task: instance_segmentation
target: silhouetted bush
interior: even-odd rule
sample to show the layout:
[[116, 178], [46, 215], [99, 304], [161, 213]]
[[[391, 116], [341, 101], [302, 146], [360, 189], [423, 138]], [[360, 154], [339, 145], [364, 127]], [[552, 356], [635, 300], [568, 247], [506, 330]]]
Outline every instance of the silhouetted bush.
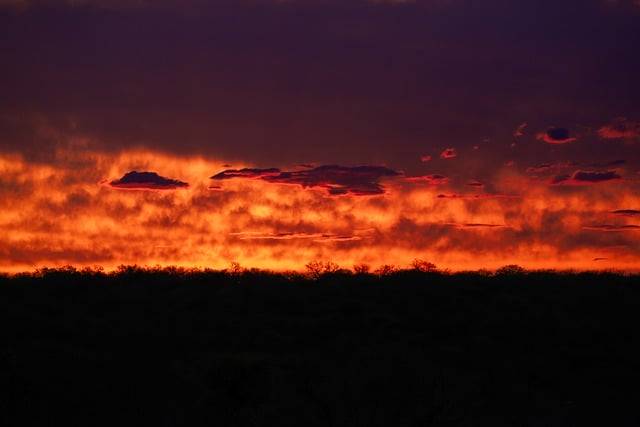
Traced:
[[411, 266], [413, 270], [425, 273], [429, 273], [436, 272], [438, 267], [434, 264], [430, 262], [419, 259], [414, 259], [411, 264]]
[[353, 270], [355, 274], [368, 274], [370, 271], [370, 266], [366, 264], [357, 264], [353, 266]]
[[507, 265], [500, 268], [496, 270], [495, 274], [499, 276], [505, 276], [522, 275], [526, 273], [526, 270], [522, 267], [518, 265], [512, 264], [511, 265]]

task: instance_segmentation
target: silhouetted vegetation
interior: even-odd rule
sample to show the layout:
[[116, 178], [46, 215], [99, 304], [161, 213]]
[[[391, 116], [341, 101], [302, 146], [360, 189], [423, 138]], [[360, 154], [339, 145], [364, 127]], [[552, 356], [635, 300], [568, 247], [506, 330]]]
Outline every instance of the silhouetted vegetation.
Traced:
[[640, 418], [635, 406], [640, 396], [640, 276], [610, 272], [528, 272], [515, 265], [492, 271], [448, 273], [425, 261], [415, 260], [408, 270], [388, 265], [373, 270], [367, 265], [355, 265], [352, 272], [326, 262], [309, 263], [307, 273], [270, 273], [234, 265], [224, 271], [128, 266], [107, 273], [101, 269], [42, 269], [30, 274], [0, 275], [0, 425], [79, 426], [147, 425], [166, 426], [524, 426], [638, 425]]

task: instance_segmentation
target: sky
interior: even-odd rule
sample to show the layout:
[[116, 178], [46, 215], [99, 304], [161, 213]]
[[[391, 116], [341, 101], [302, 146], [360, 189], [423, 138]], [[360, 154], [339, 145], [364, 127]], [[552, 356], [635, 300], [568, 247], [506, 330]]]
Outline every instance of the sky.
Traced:
[[236, 261], [243, 266], [280, 270], [301, 269], [312, 260], [332, 261], [348, 269], [357, 264], [407, 266], [415, 257], [452, 270], [495, 268], [511, 263], [531, 268], [639, 270], [640, 264], [640, 1], [628, 0], [153, 0], [0, 0], [0, 271], [23, 271], [45, 266], [101, 266], [110, 269], [122, 264], [224, 268]]

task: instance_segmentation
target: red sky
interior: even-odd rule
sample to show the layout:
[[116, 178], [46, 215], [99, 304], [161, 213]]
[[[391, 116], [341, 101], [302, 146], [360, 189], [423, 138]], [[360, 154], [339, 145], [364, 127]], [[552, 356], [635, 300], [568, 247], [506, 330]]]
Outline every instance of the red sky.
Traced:
[[469, 2], [461, 0], [405, 1], [326, 0], [201, 2], [197, 1], [4, 1], [0, 1], [0, 85], [0, 271], [21, 271], [40, 266], [150, 264], [226, 268], [232, 260], [250, 268], [299, 269], [312, 260], [331, 260], [347, 268], [356, 263], [407, 265], [417, 257], [454, 270], [488, 268], [514, 263], [533, 268], [637, 268], [640, 264], [640, 59], [635, 52], [640, 41], [640, 7], [632, 1], [570, 0], [561, 3], [543, 0]]

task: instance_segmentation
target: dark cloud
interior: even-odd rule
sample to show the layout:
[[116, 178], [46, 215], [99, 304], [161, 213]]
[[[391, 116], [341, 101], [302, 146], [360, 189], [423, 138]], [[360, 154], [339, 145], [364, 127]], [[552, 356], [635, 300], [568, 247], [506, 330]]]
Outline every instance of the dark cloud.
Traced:
[[322, 237], [322, 233], [311, 233], [289, 232], [270, 233], [252, 232], [233, 232], [228, 235], [233, 236], [241, 240], [281, 240], [304, 239], [314, 239]]
[[550, 181], [552, 185], [564, 183], [568, 182], [570, 180], [571, 176], [567, 174], [563, 174], [552, 177], [554, 178]]
[[212, 176], [211, 179], [218, 180], [233, 178], [247, 178], [260, 179], [271, 183], [299, 185], [305, 188], [322, 188], [332, 195], [342, 195], [346, 194], [359, 195], [375, 195], [385, 193], [384, 189], [379, 182], [382, 178], [399, 176], [401, 174], [389, 168], [378, 166], [365, 166], [349, 167], [334, 165], [326, 165], [307, 170], [297, 171], [281, 171], [277, 169], [255, 169], [227, 170]]
[[545, 142], [551, 144], [564, 144], [573, 142], [577, 140], [577, 138], [571, 136], [571, 133], [568, 129], [559, 127], [551, 127], [545, 132], [537, 134], [537, 139]]
[[608, 167], [621, 166], [626, 164], [626, 160], [620, 159], [619, 159], [607, 162], [600, 162], [592, 163], [585, 165], [588, 167]]
[[555, 177], [551, 180], [551, 184], [565, 184], [586, 185], [616, 180], [620, 180], [623, 178], [615, 171], [587, 171], [579, 170], [570, 175], [563, 174]]
[[592, 231], [615, 232], [636, 231], [640, 230], [640, 226], [636, 225], [620, 225], [603, 224], [599, 225], [584, 226], [582, 229]]
[[455, 193], [451, 194], [438, 194], [436, 198], [443, 199], [468, 199], [472, 200], [489, 199], [517, 199], [522, 197], [517, 195], [501, 194], [492, 194], [488, 193], [480, 194], [462, 194]]
[[455, 226], [462, 228], [509, 228], [507, 225], [503, 224], [497, 224], [475, 223], [465, 223], [463, 224], [455, 224]]
[[598, 130], [598, 135], [605, 139], [623, 139], [632, 140], [640, 137], [640, 123], [638, 122], [631, 121], [625, 118], [616, 118], [611, 122]]
[[552, 163], [548, 162], [528, 167], [525, 171], [530, 174], [545, 174], [576, 167], [603, 168], [621, 166], [626, 164], [626, 160], [620, 159], [602, 162], [591, 162], [587, 163], [583, 162], [571, 161], [558, 162]]
[[168, 178], [161, 176], [154, 172], [142, 172], [132, 171], [127, 173], [119, 179], [111, 181], [109, 184], [110, 187], [120, 189], [145, 190], [170, 190], [189, 187], [188, 183], [173, 179]]
[[550, 138], [557, 141], [561, 141], [566, 140], [570, 138], [570, 133], [568, 129], [555, 127], [547, 130], [546, 135]]
[[581, 182], [587, 182], [594, 183], [613, 180], [622, 179], [622, 177], [615, 171], [601, 171], [603, 172], [595, 171], [584, 171], [580, 170], [575, 172], [572, 178], [576, 181]]
[[615, 215], [626, 216], [640, 216], [640, 210], [630, 209], [619, 209], [621, 210], [617, 210], [610, 212]]
[[362, 240], [363, 236], [352, 234], [347, 235], [343, 234], [313, 233], [293, 232], [265, 233], [257, 232], [235, 232], [228, 234], [241, 240], [265, 240], [278, 241], [301, 240], [308, 240], [319, 243], [328, 243], [351, 242]]
[[480, 188], [484, 187], [484, 183], [480, 181], [476, 180], [472, 180], [466, 183], [467, 186], [475, 187], [476, 188]]
[[[575, 169], [577, 167], [600, 168], [607, 168], [621, 166], [627, 163], [625, 160], [619, 159], [617, 160], [602, 162], [584, 162], [570, 161], [551, 163], [544, 163], [526, 168], [526, 173], [536, 177], [542, 177], [547, 180], [549, 176], [554, 175], [550, 182], [556, 184], [568, 181], [572, 182], [573, 174], [567, 172], [568, 169]], [[589, 175], [595, 174], [595, 179], [601, 178], [614, 177], [618, 173], [614, 171], [599, 172], [577, 171], [575, 183], [584, 182], [589, 181]]]
[[281, 174], [281, 170], [276, 168], [261, 169], [255, 168], [246, 168], [238, 170], [234, 169], [225, 170], [221, 172], [210, 177], [210, 179], [219, 180], [223, 180], [237, 178], [259, 179], [264, 178], [271, 176], [276, 176]]

